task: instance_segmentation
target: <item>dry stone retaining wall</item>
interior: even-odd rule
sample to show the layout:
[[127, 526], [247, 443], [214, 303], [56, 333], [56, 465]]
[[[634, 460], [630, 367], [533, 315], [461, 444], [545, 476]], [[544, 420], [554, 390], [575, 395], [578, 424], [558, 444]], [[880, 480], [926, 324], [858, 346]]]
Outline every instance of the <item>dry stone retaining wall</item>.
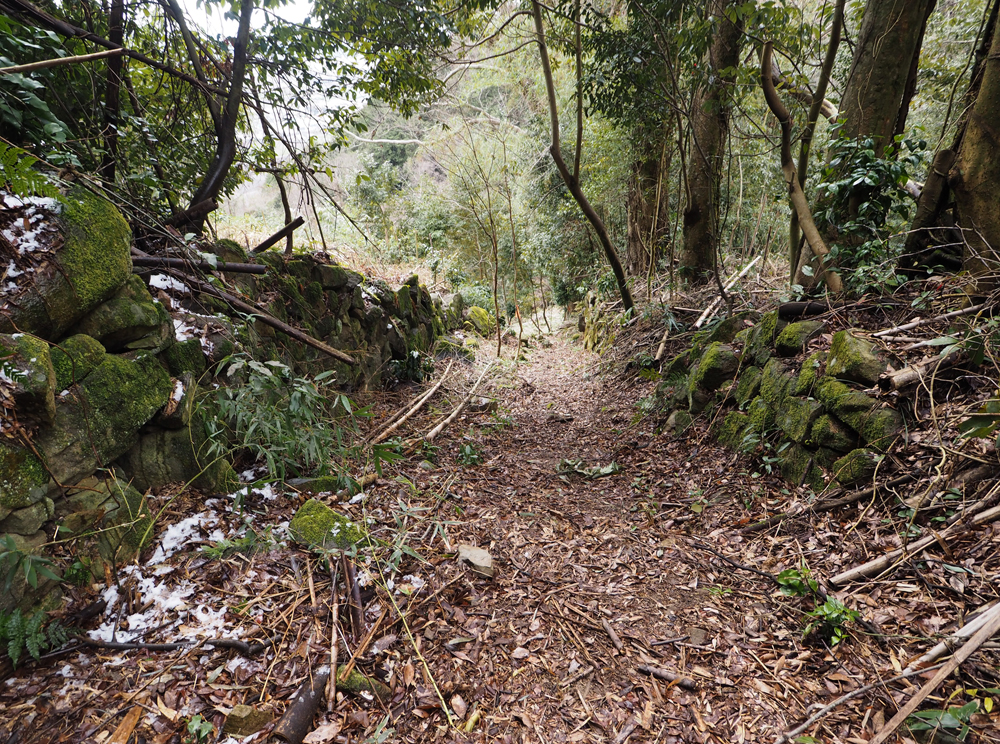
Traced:
[[[77, 187], [60, 201], [22, 200], [0, 191], [3, 262], [9, 262], [0, 295], [0, 544], [20, 552], [44, 554], [54, 538], [76, 538], [76, 554], [93, 575], [103, 578], [105, 566], [120, 566], [132, 559], [151, 536], [152, 518], [143, 493], [168, 482], [190, 482], [208, 492], [234, 489], [237, 481], [228, 462], [203, 462], [204, 431], [194, 405], [199, 385], [209, 382], [218, 362], [238, 349], [268, 359], [282, 359], [301, 374], [332, 370], [344, 389], [378, 385], [390, 364], [427, 351], [446, 330], [462, 323], [462, 297], [435, 298], [414, 277], [395, 290], [340, 266], [312, 257], [285, 258], [274, 252], [260, 257], [271, 269], [264, 276], [227, 277], [277, 317], [357, 359], [353, 367], [289, 338], [258, 320], [238, 318], [218, 299], [192, 291], [180, 278], [154, 271], [132, 274], [129, 227], [112, 204]], [[0, 611], [54, 604], [59, 598], [58, 586], [42, 580], [35, 588], [16, 578], [11, 591], [0, 595]], [[225, 242], [216, 249], [220, 260], [247, 260], [236, 244]]]

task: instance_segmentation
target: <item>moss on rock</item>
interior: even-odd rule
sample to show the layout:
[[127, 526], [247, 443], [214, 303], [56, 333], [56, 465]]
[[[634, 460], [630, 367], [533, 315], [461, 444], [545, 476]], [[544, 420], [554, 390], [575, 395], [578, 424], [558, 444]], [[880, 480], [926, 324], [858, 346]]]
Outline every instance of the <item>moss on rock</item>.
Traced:
[[825, 361], [827, 356], [825, 351], [817, 351], [812, 354], [804, 361], [800, 371], [790, 391], [794, 395], [806, 397], [811, 395], [815, 383], [819, 376], [819, 371]]
[[436, 356], [453, 356], [471, 361], [475, 359], [475, 350], [465, 345], [464, 340], [451, 336], [442, 336], [436, 340], [435, 351]]
[[749, 362], [758, 366], [763, 366], [772, 355], [773, 342], [777, 334], [784, 326], [784, 322], [779, 319], [777, 309], [764, 314], [751, 330], [745, 351], [744, 356]]
[[826, 448], [843, 453], [856, 448], [859, 440], [856, 432], [829, 414], [823, 414], [817, 418], [812, 427], [808, 444]]
[[795, 377], [789, 370], [785, 364], [773, 357], [765, 365], [762, 372], [760, 386], [760, 395], [768, 404], [775, 408], [780, 408], [794, 383]]
[[747, 408], [747, 414], [749, 417], [751, 429], [759, 435], [763, 435], [770, 431], [775, 425], [775, 411], [762, 397], [758, 396], [752, 400]]
[[737, 411], [731, 411], [726, 416], [722, 423], [718, 428], [716, 435], [718, 442], [723, 445], [735, 449], [739, 449], [743, 443], [745, 434], [750, 425], [750, 418], [748, 414]]
[[855, 449], [834, 462], [831, 467], [834, 478], [840, 485], [851, 486], [871, 479], [876, 471], [880, 456], [866, 449]]
[[206, 361], [200, 340], [196, 338], [192, 338], [172, 344], [161, 354], [171, 374], [178, 377], [188, 372], [199, 378], [206, 370]]
[[878, 357], [871, 342], [854, 334], [848, 330], [841, 330], [833, 335], [826, 371], [829, 376], [870, 386], [876, 385], [880, 375], [886, 371], [886, 363]]
[[38, 502], [50, 492], [50, 477], [43, 463], [29, 450], [0, 440], [0, 518], [5, 518], [11, 511], [29, 506]]
[[793, 443], [778, 454], [781, 473], [785, 479], [794, 485], [807, 485], [815, 491], [820, 491], [825, 488], [826, 480], [824, 473], [817, 463], [815, 453], [796, 443]]
[[796, 356], [803, 351], [808, 341], [820, 334], [826, 325], [821, 321], [799, 321], [787, 325], [777, 335], [774, 342], [776, 352], [779, 356], [786, 357]]
[[670, 415], [664, 425], [663, 429], [663, 433], [675, 436], [681, 435], [692, 425], [693, 419], [690, 413], [684, 410], [675, 410]]
[[788, 438], [797, 443], [802, 444], [808, 441], [812, 426], [823, 410], [821, 404], [813, 400], [789, 396], [785, 398], [784, 402], [776, 414], [776, 423]]
[[77, 324], [74, 332], [94, 337], [108, 350], [114, 352], [143, 349], [160, 350], [174, 341], [173, 321], [162, 304], [155, 302], [140, 277], [132, 275], [114, 296], [94, 309]]
[[29, 419], [39, 422], [51, 422], [55, 414], [55, 401], [54, 396], [56, 380], [48, 345], [44, 340], [30, 334], [19, 333], [8, 335], [0, 335], [0, 380], [6, 380], [8, 390], [13, 397], [16, 412], [25, 424]]
[[739, 367], [739, 360], [734, 350], [730, 347], [719, 342], [713, 342], [708, 346], [698, 362], [696, 369], [692, 371], [690, 378], [689, 385], [692, 389], [696, 387], [710, 392], [719, 389], [723, 383], [733, 379]]
[[495, 328], [495, 321], [488, 311], [478, 306], [471, 306], [468, 310], [468, 322], [474, 331], [485, 337], [489, 336]]
[[29, 506], [14, 510], [7, 516], [0, 521], [0, 533], [10, 533], [28, 536], [35, 534], [54, 513], [54, 502], [47, 497]]
[[56, 390], [62, 391], [68, 389], [72, 385], [83, 380], [98, 366], [102, 363], [106, 355], [106, 349], [99, 341], [87, 335], [77, 334], [66, 339], [51, 347], [50, 353], [56, 377]]
[[735, 392], [735, 400], [740, 407], [744, 408], [748, 402], [754, 399], [759, 393], [762, 373], [759, 367], [751, 366], [740, 371], [737, 380], [737, 384]]
[[310, 499], [297, 510], [289, 525], [289, 531], [294, 539], [314, 548], [335, 547], [344, 549], [357, 544], [365, 538], [366, 533], [361, 526], [335, 511], [325, 504], [315, 499]]

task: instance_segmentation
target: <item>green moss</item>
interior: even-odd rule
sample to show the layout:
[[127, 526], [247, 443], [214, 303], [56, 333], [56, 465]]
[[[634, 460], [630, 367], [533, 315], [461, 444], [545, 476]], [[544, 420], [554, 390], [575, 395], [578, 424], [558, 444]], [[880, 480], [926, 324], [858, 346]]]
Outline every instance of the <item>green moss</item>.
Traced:
[[764, 314], [751, 331], [744, 356], [748, 358], [751, 363], [762, 367], [771, 356], [774, 340], [777, 334], [785, 325], [779, 318], [776, 310]]
[[409, 286], [403, 285], [396, 293], [396, 306], [398, 307], [399, 317], [405, 319], [412, 317], [414, 313], [414, 307]]
[[871, 479], [875, 474], [880, 457], [871, 451], [864, 449], [855, 449], [833, 463], [832, 470], [835, 480], [843, 486], [851, 486]]
[[816, 491], [822, 491], [826, 485], [826, 479], [824, 473], [817, 463], [815, 453], [797, 444], [793, 443], [778, 454], [782, 476], [794, 486], [805, 485]]
[[356, 669], [352, 670], [345, 678], [341, 678], [346, 670], [346, 665], [342, 665], [337, 668], [336, 689], [353, 694], [367, 693], [386, 703], [391, 699], [392, 695], [391, 689], [379, 680], [368, 678]]
[[808, 341], [820, 334], [826, 325], [821, 321], [799, 321], [787, 325], [777, 335], [774, 342], [776, 353], [780, 356], [786, 357], [795, 356], [803, 351]]
[[495, 321], [488, 311], [478, 306], [471, 306], [468, 311], [468, 321], [474, 331], [485, 337], [490, 335], [495, 328]]
[[435, 353], [438, 356], [452, 356], [469, 360], [471, 361], [475, 359], [475, 350], [465, 345], [464, 341], [458, 339], [453, 337], [446, 337], [442, 336], [436, 340]]
[[771, 431], [775, 425], [775, 414], [774, 410], [762, 397], [758, 396], [752, 400], [747, 409], [747, 413], [752, 431], [762, 436]]
[[775, 408], [780, 408], [788, 394], [794, 381], [794, 377], [783, 363], [776, 359], [772, 358], [765, 365], [761, 377], [760, 394], [768, 404]]
[[751, 366], [740, 371], [737, 380], [737, 384], [735, 392], [735, 398], [738, 405], [742, 408], [750, 401], [759, 394], [761, 378], [762, 374], [759, 368]]
[[11, 335], [0, 335], [0, 369], [10, 381], [8, 391], [12, 394], [16, 410], [24, 424], [30, 419], [51, 423], [55, 414], [55, 404], [54, 395], [56, 380], [48, 345], [44, 340], [30, 334], [20, 333]]
[[819, 416], [823, 410], [821, 404], [816, 401], [789, 396], [785, 398], [784, 402], [776, 414], [776, 423], [789, 439], [801, 444], [808, 440], [813, 423]]
[[289, 524], [289, 531], [293, 538], [311, 547], [337, 547], [343, 549], [357, 544], [365, 538], [366, 532], [358, 525], [321, 502], [311, 498], [298, 510]]
[[691, 388], [697, 387], [707, 391], [717, 390], [725, 382], [734, 378], [740, 362], [732, 348], [719, 342], [713, 342], [708, 346], [691, 375], [689, 384]]
[[858, 437], [855, 432], [834, 417], [824, 413], [816, 419], [811, 430], [809, 444], [841, 452], [846, 452], [855, 448], [858, 443]]
[[807, 396], [811, 395], [815, 383], [819, 376], [819, 372], [826, 357], [826, 351], [817, 351], [812, 354], [804, 361], [798, 376], [795, 381], [790, 390], [791, 394], [799, 396]]
[[847, 330], [842, 330], [833, 335], [827, 366], [827, 374], [836, 378], [871, 386], [876, 384], [880, 376], [886, 369], [886, 363], [879, 359], [871, 342]]
[[188, 372], [198, 377], [206, 370], [206, 361], [200, 340], [196, 337], [173, 344], [167, 348], [161, 355], [166, 363], [171, 374], [178, 376]]
[[663, 432], [674, 436], [678, 436], [682, 434], [690, 427], [693, 422], [693, 418], [689, 412], [684, 410], [676, 410], [671, 413], [664, 425]]
[[238, 243], [233, 240], [224, 238], [218, 240], [215, 245], [215, 253], [222, 261], [237, 262], [246, 262], [249, 258], [245, 249]]
[[881, 403], [862, 392], [851, 388], [847, 385], [830, 377], [823, 377], [816, 383], [816, 396], [826, 407], [829, 413], [842, 421], [859, 434], [862, 442], [879, 451], [886, 451], [903, 429], [903, 421], [901, 415], [895, 410], [881, 407]]
[[56, 377], [56, 390], [61, 391], [67, 389], [73, 384], [81, 381], [97, 367], [102, 363], [106, 355], [106, 349], [99, 341], [87, 335], [77, 334], [62, 341], [57, 345], [53, 345], [50, 351], [52, 362]]
[[348, 272], [342, 267], [335, 264], [317, 264], [314, 271], [314, 275], [321, 285], [326, 290], [339, 290], [346, 286], [348, 282]]
[[0, 512], [4, 517], [13, 510], [26, 507], [41, 500], [49, 490], [49, 475], [43, 463], [29, 450], [0, 441]]
[[318, 282], [315, 281], [308, 284], [303, 291], [303, 297], [307, 303], [315, 305], [321, 302], [324, 298], [322, 285]]
[[109, 350], [113, 352], [128, 350], [151, 349], [159, 350], [174, 342], [174, 333], [172, 320], [163, 305], [154, 301], [142, 280], [134, 274], [116, 293], [114, 297], [98, 306], [78, 323], [74, 332], [94, 337]]
[[64, 245], [57, 255], [57, 259], [63, 270], [71, 279], [79, 307], [84, 313], [109, 298], [129, 277], [131, 272], [131, 260], [129, 250], [131, 234], [128, 224], [114, 205], [80, 186], [74, 186], [66, 197], [61, 221], [64, 229]]
[[311, 261], [300, 259], [295, 259], [286, 262], [285, 269], [288, 274], [300, 281], [305, 283], [311, 280], [313, 265]]
[[727, 415], [718, 429], [716, 436], [719, 443], [725, 446], [735, 449], [740, 448], [743, 442], [746, 430], [750, 425], [750, 418], [747, 414], [737, 411], [731, 411]]

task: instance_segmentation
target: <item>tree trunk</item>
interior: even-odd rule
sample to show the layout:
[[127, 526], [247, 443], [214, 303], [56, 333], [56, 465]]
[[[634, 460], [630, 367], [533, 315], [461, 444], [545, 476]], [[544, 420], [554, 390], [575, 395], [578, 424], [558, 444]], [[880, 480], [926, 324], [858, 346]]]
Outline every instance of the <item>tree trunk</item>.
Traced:
[[1000, 201], [1000, 128], [997, 124], [1000, 120], [1000, 33], [994, 31], [989, 54], [984, 63], [978, 94], [968, 118], [957, 160], [950, 173], [949, 184], [954, 195], [956, 221], [963, 233], [965, 245], [964, 263], [967, 270], [981, 279], [979, 289], [985, 291], [997, 286], [996, 275], [1000, 260], [1000, 213], [997, 206]]
[[846, 119], [841, 132], [849, 138], [870, 137], [875, 139], [878, 154], [891, 142], [898, 123], [906, 120], [902, 110], [904, 98], [908, 108], [907, 83], [914, 60], [919, 54], [924, 28], [937, 0], [868, 0], [854, 51], [853, 59], [840, 107], [840, 113]]
[[[103, 183], [108, 187], [114, 186], [118, 151], [118, 133], [120, 113], [120, 93], [122, 80], [123, 58], [120, 54], [108, 58], [104, 106], [104, 138], [105, 150], [99, 172]], [[124, 30], [124, 0], [113, 0], [109, 16], [109, 41], [118, 46], [123, 46]]]
[[[236, 155], [236, 127], [240, 109], [247, 63], [251, 16], [255, 5], [254, 0], [242, 0], [238, 32], [233, 47], [233, 58], [230, 88], [223, 116], [222, 129], [219, 134], [215, 156], [207, 174], [190, 201], [189, 211], [201, 204], [215, 201], [220, 193], [225, 179], [228, 174]], [[195, 232], [201, 232], [206, 214], [185, 221], [184, 226]]]
[[626, 271], [633, 276], [645, 276], [656, 259], [661, 238], [666, 231], [668, 224], [668, 195], [664, 185], [669, 169], [669, 157], [665, 151], [665, 142], [658, 147], [655, 143], [646, 142], [641, 151], [647, 157], [640, 157], [633, 163], [627, 186], [627, 241]]
[[718, 195], [724, 162], [723, 158], [728, 135], [730, 106], [727, 88], [732, 79], [719, 76], [718, 71], [735, 68], [739, 63], [739, 51], [742, 28], [724, 16], [725, 9], [734, 4], [734, 0], [708, 0], [708, 14], [716, 24], [705, 62], [707, 79], [698, 89], [694, 97], [691, 115], [690, 148], [687, 165], [688, 201], [684, 212], [683, 245], [680, 257], [680, 271], [686, 281], [695, 284], [705, 283], [711, 278], [719, 239], [719, 212]]

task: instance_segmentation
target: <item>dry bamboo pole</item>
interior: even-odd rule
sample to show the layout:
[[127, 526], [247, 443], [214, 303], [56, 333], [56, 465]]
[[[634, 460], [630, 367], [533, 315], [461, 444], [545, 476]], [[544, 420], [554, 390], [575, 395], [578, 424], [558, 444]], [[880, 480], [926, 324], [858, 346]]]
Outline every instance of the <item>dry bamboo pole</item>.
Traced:
[[441, 386], [449, 373], [454, 360], [450, 360], [443, 374], [437, 383], [429, 390], [425, 393], [408, 409], [404, 415], [396, 420], [370, 441], [372, 444], [376, 444], [384, 440], [423, 407], [423, 406], [434, 394]]
[[981, 303], [981, 304], [930, 318], [924, 318], [877, 332], [871, 335], [875, 338], [892, 335], [899, 332], [911, 330], [927, 323], [959, 317], [975, 313], [986, 308], [987, 303]]
[[[889, 567], [900, 558], [917, 555], [932, 544], [945, 541], [973, 527], [988, 523], [1000, 517], [1000, 505], [974, 515], [968, 523], [957, 521], [941, 532], [934, 532], [905, 546], [835, 576], [830, 579], [830, 585], [838, 586], [879, 573]], [[977, 506], [983, 504], [982, 500], [961, 515], [964, 516], [974, 514]]]
[[95, 53], [67, 57], [55, 58], [27, 64], [0, 68], [0, 75], [20, 74], [63, 65], [92, 61], [124, 54], [125, 50], [121, 48], [117, 48]]
[[446, 419], [441, 422], [433, 428], [426, 434], [418, 439], [410, 442], [406, 450], [407, 455], [413, 454], [420, 443], [425, 442], [430, 442], [451, 423], [458, 417], [471, 400], [477, 389], [486, 375], [493, 367], [496, 362], [494, 360], [485, 368], [466, 396]]
[[992, 620], [995, 616], [1000, 615], [1000, 603], [994, 603], [993, 605], [981, 610], [972, 621], [967, 623], [948, 637], [908, 664], [905, 671], [914, 670], [931, 665], [941, 656], [950, 651], [959, 643], [965, 641], [973, 635], [981, 628]]

